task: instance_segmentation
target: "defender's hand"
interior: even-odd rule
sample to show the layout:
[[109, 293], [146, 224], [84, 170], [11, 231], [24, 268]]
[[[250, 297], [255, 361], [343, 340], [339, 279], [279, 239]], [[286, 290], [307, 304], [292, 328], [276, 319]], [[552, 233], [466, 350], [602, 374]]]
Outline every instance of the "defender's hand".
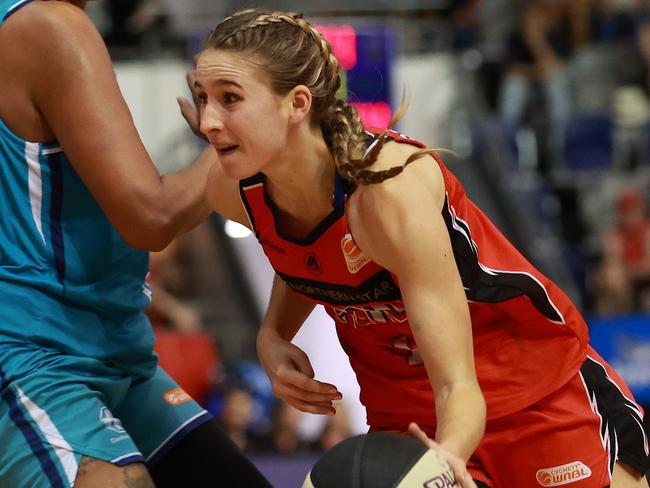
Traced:
[[182, 96], [177, 97], [177, 101], [179, 105], [182, 115], [190, 127], [193, 133], [202, 139], [207, 140], [205, 136], [200, 131], [200, 108], [201, 106], [197, 90], [194, 84], [195, 82], [195, 70], [193, 69], [186, 72], [186, 79], [188, 87], [192, 95], [193, 102]]

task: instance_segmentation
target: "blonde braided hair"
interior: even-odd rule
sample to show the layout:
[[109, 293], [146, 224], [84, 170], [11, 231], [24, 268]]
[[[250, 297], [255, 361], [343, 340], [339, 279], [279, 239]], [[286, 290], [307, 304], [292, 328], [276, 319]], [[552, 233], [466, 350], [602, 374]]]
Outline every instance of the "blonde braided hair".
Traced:
[[[378, 183], [401, 172], [404, 166], [428, 151], [417, 151], [404, 165], [376, 172], [365, 169], [374, 163], [386, 139], [384, 133], [370, 151], [366, 152], [367, 145], [364, 126], [356, 110], [344, 101], [335, 99], [341, 83], [339, 64], [328, 41], [300, 13], [251, 9], [241, 10], [226, 18], [211, 31], [204, 43], [204, 49], [219, 49], [245, 52], [269, 74], [274, 91], [282, 96], [298, 85], [304, 85], [312, 92], [311, 122], [319, 125], [340, 174], [355, 184], [365, 184]], [[396, 115], [401, 116], [404, 107], [400, 107]], [[400, 118], [394, 117], [389, 128]]]

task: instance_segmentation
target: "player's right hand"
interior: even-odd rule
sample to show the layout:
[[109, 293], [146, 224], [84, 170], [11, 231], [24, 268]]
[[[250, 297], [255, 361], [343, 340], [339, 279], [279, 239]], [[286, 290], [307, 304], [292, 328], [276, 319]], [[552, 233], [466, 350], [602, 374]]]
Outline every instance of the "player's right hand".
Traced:
[[271, 382], [274, 394], [294, 407], [304, 412], [326, 415], [333, 415], [337, 412], [333, 406], [333, 401], [343, 398], [335, 385], [319, 381], [314, 379], [314, 373], [308, 357], [301, 349], [281, 337], [277, 332], [270, 330], [263, 330], [258, 337], [257, 346], [259, 359]]

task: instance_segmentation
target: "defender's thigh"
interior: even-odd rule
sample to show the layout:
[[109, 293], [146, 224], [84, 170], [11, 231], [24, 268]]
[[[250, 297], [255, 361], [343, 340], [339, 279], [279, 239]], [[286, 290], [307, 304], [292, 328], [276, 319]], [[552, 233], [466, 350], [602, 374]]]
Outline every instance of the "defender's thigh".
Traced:
[[[121, 397], [131, 382], [121, 374], [114, 374], [89, 358], [75, 358], [44, 350], [22, 350], [15, 348], [9, 353], [4, 350], [0, 367], [0, 467], [0, 487], [35, 486], [71, 486], [76, 478], [82, 456], [90, 456], [119, 465], [145, 460], [118, 419], [113, 416], [107, 405], [111, 404], [111, 396]], [[20, 371], [19, 364], [30, 366]]]
[[78, 474], [74, 483], [74, 488], [156, 488], [148, 472], [144, 463], [134, 463], [121, 467], [108, 462], [89, 457], [83, 456], [80, 461]]
[[183, 390], [159, 367], [153, 376], [145, 380], [137, 382], [130, 388], [121, 404], [116, 408], [115, 412], [150, 465], [155, 464], [172, 447], [190, 431], [212, 418], [210, 414], [197, 403]]

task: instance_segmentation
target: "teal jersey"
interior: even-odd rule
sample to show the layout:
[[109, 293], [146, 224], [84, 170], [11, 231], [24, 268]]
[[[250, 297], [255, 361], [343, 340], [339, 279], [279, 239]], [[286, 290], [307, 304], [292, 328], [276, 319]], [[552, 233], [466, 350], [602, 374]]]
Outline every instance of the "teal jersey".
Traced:
[[[149, 354], [153, 343], [150, 325], [143, 311], [150, 301], [150, 289], [145, 283], [148, 266], [148, 254], [134, 249], [124, 242], [74, 170], [57, 142], [35, 143], [19, 138], [0, 118], [0, 342], [15, 340], [33, 342], [73, 353], [116, 360], [126, 357], [134, 358]], [[4, 20], [29, 1], [0, 0], [0, 29]]]

